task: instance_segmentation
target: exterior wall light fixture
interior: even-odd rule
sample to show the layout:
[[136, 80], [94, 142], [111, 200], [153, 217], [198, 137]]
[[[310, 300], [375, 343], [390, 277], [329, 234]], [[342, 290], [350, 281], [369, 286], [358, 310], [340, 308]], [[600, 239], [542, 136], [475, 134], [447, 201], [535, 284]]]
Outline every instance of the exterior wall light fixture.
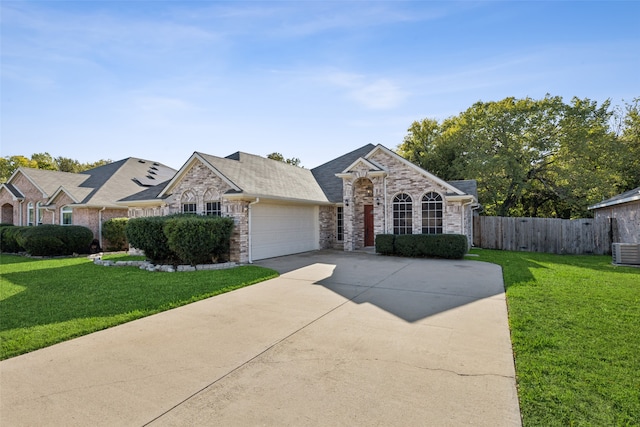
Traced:
[[349, 205], [349, 199], [347, 198], [345, 198], [344, 203], [347, 208]]

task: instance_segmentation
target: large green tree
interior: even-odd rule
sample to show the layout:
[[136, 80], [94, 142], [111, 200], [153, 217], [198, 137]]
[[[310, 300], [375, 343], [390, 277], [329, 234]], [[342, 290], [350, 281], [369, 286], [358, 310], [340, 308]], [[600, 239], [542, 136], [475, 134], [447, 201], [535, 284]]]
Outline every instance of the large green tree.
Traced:
[[[567, 104], [561, 98], [548, 95], [541, 100], [508, 98], [494, 102], [478, 102], [457, 116], [449, 118], [440, 123], [430, 119], [413, 123], [397, 152], [444, 179], [477, 179], [480, 200], [487, 214], [505, 216], [546, 216], [568, 218], [589, 215], [587, 206], [625, 189], [624, 159], [630, 155], [629, 147], [634, 144], [624, 144], [610, 126], [615, 113], [608, 101], [598, 105], [594, 100], [574, 98]], [[624, 129], [631, 136], [633, 127], [629, 123]]]
[[627, 189], [631, 189], [640, 187], [640, 98], [635, 98], [632, 102], [626, 104], [626, 111], [622, 123], [622, 129], [620, 135], [620, 140], [624, 147], [623, 151], [628, 154], [623, 161], [622, 171], [624, 180], [625, 180]]

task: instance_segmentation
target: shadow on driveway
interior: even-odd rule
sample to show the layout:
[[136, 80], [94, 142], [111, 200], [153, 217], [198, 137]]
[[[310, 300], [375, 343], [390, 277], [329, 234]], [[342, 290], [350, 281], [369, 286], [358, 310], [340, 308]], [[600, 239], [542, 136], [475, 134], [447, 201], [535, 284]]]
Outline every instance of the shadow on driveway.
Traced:
[[[274, 269], [286, 277], [294, 279], [315, 278], [314, 284], [321, 285], [357, 304], [370, 303], [408, 322], [415, 322], [430, 316], [486, 298], [502, 294], [504, 290], [501, 267], [495, 264], [466, 260], [418, 259], [390, 257], [358, 252], [348, 252], [325, 250], [258, 261], [256, 264]], [[318, 280], [318, 269], [326, 270], [325, 278]]]

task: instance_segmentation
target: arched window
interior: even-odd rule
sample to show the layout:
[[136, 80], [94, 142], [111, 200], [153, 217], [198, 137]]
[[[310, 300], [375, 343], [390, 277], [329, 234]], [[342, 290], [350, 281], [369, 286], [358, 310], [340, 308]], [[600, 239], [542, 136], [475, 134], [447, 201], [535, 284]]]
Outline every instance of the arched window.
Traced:
[[29, 226], [33, 226], [34, 224], [34, 206], [32, 202], [30, 202], [28, 203], [27, 212], [27, 225]]
[[72, 208], [68, 206], [65, 206], [61, 208], [61, 225], [71, 225], [73, 224], [72, 217]]
[[214, 190], [210, 189], [205, 192], [204, 200], [205, 204], [205, 210], [204, 214], [208, 216], [221, 216], [222, 214], [221, 209], [221, 205], [219, 193]]
[[412, 199], [408, 194], [402, 193], [394, 197], [393, 202], [393, 233], [397, 235], [404, 234], [412, 234]]
[[197, 204], [195, 195], [191, 191], [187, 191], [182, 195], [181, 199], [182, 213], [190, 213], [197, 214]]
[[36, 224], [38, 225], [42, 225], [43, 223], [44, 209], [41, 202], [38, 202], [36, 206], [37, 210], [36, 211]]
[[435, 192], [429, 192], [424, 195], [422, 199], [422, 234], [443, 234], [443, 203], [441, 195]]

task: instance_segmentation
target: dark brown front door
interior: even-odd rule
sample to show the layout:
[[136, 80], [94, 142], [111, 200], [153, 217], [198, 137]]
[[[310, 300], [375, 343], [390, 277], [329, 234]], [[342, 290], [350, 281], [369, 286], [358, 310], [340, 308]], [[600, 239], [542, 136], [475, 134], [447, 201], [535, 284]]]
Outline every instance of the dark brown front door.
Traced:
[[372, 246], [375, 244], [374, 241], [373, 213], [373, 212], [373, 205], [364, 205], [364, 246]]

